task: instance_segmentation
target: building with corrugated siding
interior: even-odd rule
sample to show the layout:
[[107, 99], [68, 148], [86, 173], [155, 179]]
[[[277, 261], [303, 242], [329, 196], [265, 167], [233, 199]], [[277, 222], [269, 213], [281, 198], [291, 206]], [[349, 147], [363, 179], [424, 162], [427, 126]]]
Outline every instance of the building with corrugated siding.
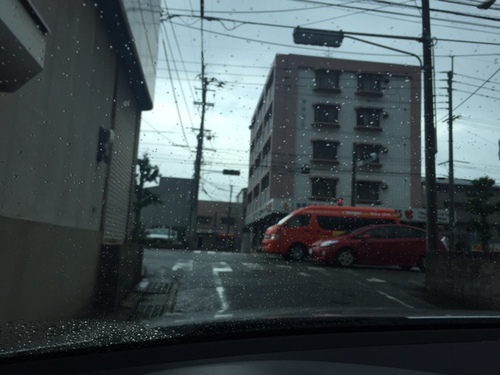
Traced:
[[53, 320], [83, 316], [92, 312], [97, 304], [112, 308], [120, 298], [124, 287], [133, 283], [140, 273], [142, 255], [128, 245], [132, 197], [141, 112], [152, 108], [157, 57], [160, 8], [160, 0], [97, 0], [89, 3], [52, 0], [36, 1], [5, 0], [0, 3], [0, 59], [2, 63], [0, 82], [0, 228], [0, 302], [0, 322], [23, 320]]

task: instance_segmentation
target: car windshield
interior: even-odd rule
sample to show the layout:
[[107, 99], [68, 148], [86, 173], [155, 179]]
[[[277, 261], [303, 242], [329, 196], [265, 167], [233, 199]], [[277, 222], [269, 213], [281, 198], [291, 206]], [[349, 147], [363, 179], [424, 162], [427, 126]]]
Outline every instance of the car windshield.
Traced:
[[[280, 317], [351, 316], [473, 316], [495, 314], [500, 307], [498, 285], [500, 241], [500, 122], [499, 3], [494, 1], [430, 1], [245, 0], [1, 0], [0, 5], [0, 289], [0, 356], [28, 355], [39, 350], [67, 351], [68, 345], [108, 347], [118, 342], [148, 342], [166, 333], [168, 328]], [[410, 225], [426, 231], [394, 232], [395, 240], [313, 252], [312, 243], [372, 224]], [[347, 219], [332, 208], [364, 207]], [[293, 217], [293, 225], [266, 230]], [[325, 209], [307, 212], [309, 206], [321, 206]]]

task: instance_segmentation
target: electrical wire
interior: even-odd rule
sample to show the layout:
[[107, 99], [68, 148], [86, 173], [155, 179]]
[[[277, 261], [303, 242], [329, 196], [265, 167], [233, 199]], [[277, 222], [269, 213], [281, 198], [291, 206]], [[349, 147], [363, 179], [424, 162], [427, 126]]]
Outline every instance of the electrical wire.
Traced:
[[500, 68], [498, 68], [489, 78], [472, 93], [467, 97], [461, 101], [458, 105], [453, 108], [453, 111], [455, 111], [459, 108], [464, 104], [478, 92], [483, 86], [489, 82], [489, 80], [493, 78], [500, 70]]
[[[184, 140], [187, 146], [190, 147], [189, 144], [184, 128], [184, 126], [178, 102], [175, 95], [175, 89], [173, 83], [174, 81], [172, 77], [172, 71], [169, 64], [167, 65], [170, 78], [170, 82], [172, 87], [172, 93], [174, 97], [174, 101], [178, 115], [180, 125], [183, 134]], [[167, 50], [164, 39], [162, 43], [165, 55], [166, 57], [167, 55]], [[165, 31], [164, 33], [167, 40], [168, 42], [168, 37]]]

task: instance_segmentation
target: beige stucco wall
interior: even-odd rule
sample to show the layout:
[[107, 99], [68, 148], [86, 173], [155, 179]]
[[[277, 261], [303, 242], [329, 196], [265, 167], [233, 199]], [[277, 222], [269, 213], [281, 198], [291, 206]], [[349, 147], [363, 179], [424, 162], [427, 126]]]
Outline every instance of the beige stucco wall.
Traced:
[[0, 217], [0, 273], [2, 281], [0, 285], [0, 325], [8, 321], [55, 320], [66, 318], [84, 316], [92, 311], [97, 275], [100, 247], [100, 232]]

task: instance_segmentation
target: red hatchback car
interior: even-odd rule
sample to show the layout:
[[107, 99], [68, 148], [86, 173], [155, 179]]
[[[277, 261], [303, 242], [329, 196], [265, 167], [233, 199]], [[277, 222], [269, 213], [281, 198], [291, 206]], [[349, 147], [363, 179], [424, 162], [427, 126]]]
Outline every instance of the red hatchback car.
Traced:
[[[326, 240], [324, 239], [316, 241], [309, 250], [310, 254], [316, 260], [341, 266], [348, 267], [354, 264], [385, 266], [392, 265], [399, 266], [404, 269], [410, 269], [414, 267], [424, 268], [424, 261], [426, 250], [426, 231], [416, 227], [405, 225], [392, 225], [388, 224], [365, 227], [355, 230], [344, 235]], [[441, 237], [439, 244], [439, 251], [447, 251], [446, 245]]]

